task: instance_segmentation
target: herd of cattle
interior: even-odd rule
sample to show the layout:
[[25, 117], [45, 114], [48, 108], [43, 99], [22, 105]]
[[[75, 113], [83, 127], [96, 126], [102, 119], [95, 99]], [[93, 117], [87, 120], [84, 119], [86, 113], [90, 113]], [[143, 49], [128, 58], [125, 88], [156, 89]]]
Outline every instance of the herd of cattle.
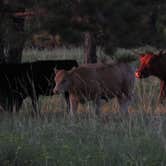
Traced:
[[160, 94], [160, 101], [162, 102], [166, 95], [166, 53], [161, 52], [157, 54], [151, 53], [146, 53], [140, 56], [140, 64], [139, 68], [135, 71], [133, 66], [125, 62], [100, 63], [92, 64], [86, 64], [78, 66], [77, 62], [74, 60], [41, 61], [29, 63], [15, 64], [0, 64], [0, 107], [1, 111], [4, 110], [13, 111], [14, 109], [18, 111], [23, 101], [26, 97], [30, 97], [32, 101], [33, 109], [34, 114], [38, 111], [37, 102], [39, 96], [43, 95], [47, 96], [59, 93], [63, 93], [67, 104], [67, 110], [72, 116], [77, 110], [78, 104], [79, 102], [83, 103], [87, 101], [91, 100], [95, 103], [96, 109], [95, 107], [96, 114], [100, 114], [100, 108], [102, 104], [102, 100], [108, 101], [114, 97], [118, 98], [119, 107], [120, 111], [128, 112], [128, 107], [133, 97], [133, 93], [135, 81], [135, 77], [138, 78], [145, 78], [151, 75], [158, 77], [161, 81]]

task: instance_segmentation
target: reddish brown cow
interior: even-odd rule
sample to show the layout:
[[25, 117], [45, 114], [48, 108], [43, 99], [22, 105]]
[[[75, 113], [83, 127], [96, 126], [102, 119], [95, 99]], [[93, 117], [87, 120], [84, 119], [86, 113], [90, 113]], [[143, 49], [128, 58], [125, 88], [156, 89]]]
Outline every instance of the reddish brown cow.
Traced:
[[132, 93], [134, 85], [134, 71], [130, 65], [126, 63], [115, 63], [110, 65], [106, 64], [91, 64], [83, 65], [69, 71], [64, 70], [60, 70], [56, 71], [55, 79], [56, 85], [54, 89], [54, 93], [68, 91], [69, 93], [70, 107], [69, 105], [70, 113], [73, 114], [77, 109], [79, 101], [80, 102], [88, 101], [89, 100], [93, 100], [96, 104], [96, 113], [99, 114], [99, 110], [101, 105], [101, 99], [106, 99], [106, 100], [113, 97], [117, 97], [120, 107], [120, 111], [128, 111], [128, 106], [130, 101], [132, 97]]
[[160, 101], [161, 103], [166, 96], [166, 53], [163, 53], [161, 50], [161, 52], [157, 54], [149, 53], [144, 54], [140, 56], [140, 65], [136, 72], [135, 73], [136, 78], [145, 78], [152, 75], [157, 77], [161, 80], [160, 91]]

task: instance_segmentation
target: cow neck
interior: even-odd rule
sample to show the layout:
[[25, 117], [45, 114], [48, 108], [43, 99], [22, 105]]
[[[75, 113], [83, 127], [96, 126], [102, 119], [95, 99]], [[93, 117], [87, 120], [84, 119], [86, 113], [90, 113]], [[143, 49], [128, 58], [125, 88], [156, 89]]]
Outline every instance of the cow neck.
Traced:
[[166, 80], [165, 76], [166, 76], [164, 73], [161, 73], [156, 72], [152, 73], [152, 75], [160, 79], [161, 80]]
[[161, 57], [158, 64], [158, 68], [156, 73], [154, 73], [154, 76], [158, 77], [160, 80], [165, 80], [166, 82], [166, 55], [161, 55], [165, 57]]
[[[76, 83], [74, 80], [75, 79], [78, 79], [76, 80], [82, 83], [86, 83], [80, 76], [78, 73], [72, 72], [72, 73], [74, 77], [74, 79], [72, 77], [71, 82], [71, 88], [70, 86], [69, 91], [75, 93], [76, 94], [80, 94], [78, 92], [80, 91], [79, 87], [78, 89]], [[76, 85], [76, 86], [75, 87], [75, 85]]]

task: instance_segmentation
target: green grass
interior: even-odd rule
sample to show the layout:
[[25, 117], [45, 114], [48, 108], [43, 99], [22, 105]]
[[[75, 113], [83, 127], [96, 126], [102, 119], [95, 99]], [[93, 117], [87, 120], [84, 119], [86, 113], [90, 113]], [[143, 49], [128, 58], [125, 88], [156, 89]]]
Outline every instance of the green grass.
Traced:
[[111, 113], [111, 118], [109, 122], [103, 123], [101, 119], [96, 118], [78, 117], [73, 120], [67, 117], [65, 119], [64, 114], [57, 116], [55, 112], [50, 115], [45, 113], [42, 118], [34, 119], [25, 115], [2, 115], [0, 123], [0, 162], [2, 166], [11, 165], [11, 166], [18, 165], [22, 166], [23, 165], [49, 165], [51, 166], [56, 165], [65, 166], [70, 165], [74, 166], [81, 165], [95, 166], [120, 165], [126, 166], [131, 165], [152, 165], [156, 166], [161, 165], [165, 165], [166, 163], [165, 120], [165, 116], [155, 115], [151, 115], [136, 113], [131, 113], [127, 116], [122, 115], [119, 113]]
[[[154, 78], [149, 78], [141, 81], [136, 79], [135, 95], [133, 98], [133, 104], [131, 105], [129, 114], [121, 113], [117, 111], [117, 105], [116, 100], [112, 101], [111, 104], [103, 106], [103, 112], [99, 118], [95, 116], [93, 107], [90, 103], [79, 108], [79, 112], [71, 120], [70, 116], [65, 113], [65, 107], [63, 96], [44, 97], [40, 97], [39, 104], [41, 112], [41, 117], [32, 117], [30, 114], [32, 107], [29, 99], [26, 99], [19, 113], [7, 114], [9, 113], [1, 113], [0, 120], [0, 166], [166, 166], [166, 122], [165, 107], [157, 105], [157, 100], [159, 92], [159, 81]], [[32, 52], [33, 50], [29, 50], [29, 52], [24, 52], [24, 57], [23, 61], [34, 61], [38, 56], [42, 59], [52, 59], [56, 58], [60, 59], [60, 52], [66, 51], [68, 50], [60, 50], [56, 53], [42, 52], [38, 51], [33, 56]], [[76, 50], [74, 58], [76, 57], [81, 64], [82, 52], [79, 57]], [[71, 58], [73, 58], [74, 51], [72, 49], [66, 58], [71, 54]]]

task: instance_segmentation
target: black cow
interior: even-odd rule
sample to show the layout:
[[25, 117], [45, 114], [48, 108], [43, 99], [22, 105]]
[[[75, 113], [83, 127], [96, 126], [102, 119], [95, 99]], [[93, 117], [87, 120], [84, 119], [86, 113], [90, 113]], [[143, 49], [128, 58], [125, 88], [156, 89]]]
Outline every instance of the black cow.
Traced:
[[[37, 112], [37, 102], [39, 95], [43, 95], [47, 96], [53, 94], [54, 80], [54, 69], [55, 67], [59, 69], [64, 69], [68, 70], [75, 66], [78, 66], [76, 61], [74, 60], [52, 60], [48, 61], [38, 61], [30, 63], [14, 64], [0, 64], [0, 104], [3, 109], [6, 110], [12, 111], [13, 110], [13, 106], [15, 106], [16, 110], [18, 111], [24, 99], [29, 96], [32, 100], [32, 104], [35, 112], [36, 110]], [[69, 103], [68, 98], [68, 92], [65, 92], [65, 96], [67, 104]]]

